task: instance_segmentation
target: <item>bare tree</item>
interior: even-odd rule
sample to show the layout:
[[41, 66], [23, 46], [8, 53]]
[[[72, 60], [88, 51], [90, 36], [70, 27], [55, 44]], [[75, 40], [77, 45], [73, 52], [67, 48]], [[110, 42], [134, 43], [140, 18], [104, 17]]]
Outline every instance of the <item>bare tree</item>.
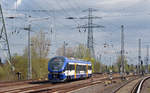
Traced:
[[65, 56], [64, 53], [64, 47], [63, 46], [59, 48], [58, 48], [56, 52], [57, 55], [60, 56], [73, 57], [74, 57], [74, 51], [72, 47], [67, 47], [65, 50]]
[[[90, 53], [88, 48], [86, 48], [86, 46], [82, 44], [80, 44], [76, 47], [71, 48], [73, 47], [66, 47], [66, 49], [63, 48], [65, 47], [63, 46], [57, 49], [56, 54], [59, 56], [63, 56], [69, 57], [80, 58], [81, 59], [89, 57], [90, 59]], [[64, 55], [64, 51], [65, 49], [65, 55]]]
[[86, 48], [86, 46], [82, 44], [80, 44], [77, 48], [76, 46], [75, 55], [76, 58], [81, 58], [81, 59], [86, 57], [90, 57], [90, 53], [88, 48]]
[[32, 47], [32, 54], [37, 56], [41, 58], [46, 58], [47, 57], [50, 50], [50, 40], [47, 38], [46, 37], [44, 32], [42, 31], [41, 31], [38, 33], [34, 36], [33, 36], [31, 40], [32, 44], [31, 43]]

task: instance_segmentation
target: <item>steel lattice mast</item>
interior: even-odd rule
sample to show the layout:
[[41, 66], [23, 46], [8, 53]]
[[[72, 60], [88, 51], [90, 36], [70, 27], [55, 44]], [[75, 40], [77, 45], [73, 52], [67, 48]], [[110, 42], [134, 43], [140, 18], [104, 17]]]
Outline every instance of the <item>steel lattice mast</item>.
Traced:
[[102, 17], [93, 16], [93, 14], [92, 16], [93, 11], [98, 11], [92, 8], [90, 8], [88, 9], [83, 11], [83, 12], [87, 12], [87, 10], [89, 14], [88, 15], [88, 16], [78, 18], [72, 17], [68, 17], [65, 19], [88, 19], [88, 24], [82, 25], [77, 24], [80, 26], [76, 27], [80, 29], [81, 28], [82, 28], [86, 29], [87, 27], [88, 31], [87, 44], [87, 48], [88, 48], [92, 57], [95, 58], [94, 44], [93, 29], [94, 28], [103, 28], [105, 27], [100, 25], [94, 24], [93, 23], [93, 19], [101, 19]]
[[104, 28], [104, 26], [98, 25], [97, 24], [93, 24], [93, 19], [101, 19], [101, 17], [99, 17], [93, 16], [92, 12], [93, 14], [93, 11], [98, 11], [92, 8], [87, 9], [89, 10], [85, 10], [85, 12], [88, 11], [89, 12], [88, 17], [82, 17], [79, 19], [88, 19], [88, 23], [89, 24], [80, 26], [77, 28], [88, 28], [88, 34], [87, 43], [87, 47], [89, 50], [92, 57], [95, 58], [94, 44], [93, 30], [93, 28]]
[[5, 53], [6, 52], [5, 56], [7, 57], [7, 60], [11, 67], [11, 70], [14, 71], [15, 69], [12, 63], [12, 61], [10, 49], [8, 39], [6, 28], [5, 22], [2, 9], [1, 4], [0, 5], [0, 19], [2, 20], [1, 23], [2, 23], [0, 35], [0, 45], [2, 49], [2, 51], [3, 49]]

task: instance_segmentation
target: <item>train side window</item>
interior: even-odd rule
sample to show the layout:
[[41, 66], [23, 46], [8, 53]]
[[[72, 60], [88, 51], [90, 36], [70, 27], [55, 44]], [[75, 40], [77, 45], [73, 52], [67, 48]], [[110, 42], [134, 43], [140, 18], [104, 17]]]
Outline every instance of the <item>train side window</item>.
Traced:
[[82, 65], [79, 65], [79, 70], [82, 71]]
[[67, 64], [67, 65], [66, 69], [69, 70], [74, 70], [74, 65], [72, 64]]
[[82, 66], [84, 67], [84, 71], [86, 72], [86, 65]]
[[85, 66], [81, 65], [81, 71], [84, 71], [84, 67]]
[[69, 70], [72, 70], [72, 67], [70, 63], [69, 66]]
[[79, 71], [79, 65], [77, 65], [77, 71]]
[[74, 70], [74, 65], [71, 64], [70, 66], [70, 70]]
[[76, 65], [76, 73], [80, 72], [79, 71], [79, 65]]
[[88, 69], [91, 70], [92, 69], [91, 66], [88, 66]]
[[84, 71], [84, 67], [85, 66], [81, 65], [81, 71]]
[[76, 68], [77, 73], [79, 73], [82, 69], [81, 65], [77, 65]]
[[80, 65], [80, 71], [83, 71], [83, 65]]

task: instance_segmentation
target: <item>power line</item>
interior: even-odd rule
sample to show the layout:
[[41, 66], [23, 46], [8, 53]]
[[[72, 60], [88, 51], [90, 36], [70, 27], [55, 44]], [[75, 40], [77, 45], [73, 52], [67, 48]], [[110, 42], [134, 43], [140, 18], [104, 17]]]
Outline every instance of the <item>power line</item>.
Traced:
[[[53, 12], [53, 13], [54, 14], [54, 11], [55, 13], [56, 14], [54, 15], [51, 15], [51, 16], [53, 19], [55, 15], [57, 14], [56, 13], [54, 10], [54, 8], [52, 8], [52, 10], [46, 12], [42, 11], [47, 15], [49, 15], [50, 11]], [[46, 5], [47, 4], [51, 4], [49, 2], [45, 0]], [[63, 22], [59, 20], [59, 22], [57, 23], [59, 23]], [[58, 24], [61, 25], [66, 26], [63, 24]], [[42, 9], [41, 5], [40, 8]], [[55, 20], [53, 21], [56, 21], [56, 17]], [[64, 12], [64, 14], [65, 14], [65, 13]], [[58, 21], [58, 20], [57, 19], [57, 21]], [[55, 26], [56, 26], [56, 25], [55, 24]]]
[[[74, 3], [78, 6], [76, 7], [80, 10], [83, 10], [81, 8], [76, 1], [77, 0], [71, 0], [75, 2]], [[78, 0], [78, 2], [79, 2], [79, 1]]]
[[[97, 11], [91, 8], [88, 9], [89, 14], [88, 17], [83, 17], [79, 19], [88, 19], [88, 25], [86, 26], [81, 26], [84, 28], [88, 28], [88, 33], [87, 44], [87, 48], [89, 48], [91, 55], [91, 56], [95, 58], [94, 44], [93, 30], [93, 28], [99, 28], [104, 26], [98, 25], [94, 25], [93, 23], [93, 19], [99, 19], [99, 17], [94, 17], [92, 14], [93, 11]], [[87, 11], [87, 10], [86, 9], [86, 11]]]
[[[76, 27], [79, 28], [88, 28], [88, 33], [87, 44], [87, 48], [89, 48], [91, 56], [95, 58], [94, 44], [93, 32], [93, 28], [99, 28], [103, 27], [101, 28], [105, 27], [100, 25], [94, 24], [93, 23], [93, 19], [99, 19], [102, 17], [93, 16], [92, 13], [94, 11], [98, 11], [92, 8], [88, 8], [90, 9], [84, 11], [84, 12], [88, 11], [89, 15], [88, 13], [88, 16], [86, 16], [78, 18], [78, 19], [88, 19], [88, 23], [84, 25]], [[77, 19], [77, 18], [71, 17], [66, 18], [69, 19]]]
[[73, 6], [76, 4], [73, 4], [69, 1], [71, 0], [65, 0], [68, 4], [69, 5], [70, 5], [72, 9], [73, 9], [75, 14], [79, 14], [78, 13], [79, 10], [75, 10], [77, 9]]
[[[81, 8], [80, 7], [78, 8], [77, 9], [75, 5], [77, 5], [77, 4], [73, 4], [69, 1], [71, 0], [67, 0], [65, 1], [69, 4], [67, 5], [70, 5], [72, 9], [73, 9], [75, 14], [79, 14], [79, 9], [81, 12]], [[83, 21], [85, 20], [80, 20], [80, 19], [77, 21]], [[79, 24], [78, 23], [78, 25], [79, 25]]]
[[[55, 0], [57, 4], [63, 11], [65, 15], [70, 16], [70, 14], [64, 9], [66, 8], [62, 8], [64, 7], [57, 1], [59, 0]], [[73, 20], [74, 22], [79, 25], [79, 24], [74, 18]]]

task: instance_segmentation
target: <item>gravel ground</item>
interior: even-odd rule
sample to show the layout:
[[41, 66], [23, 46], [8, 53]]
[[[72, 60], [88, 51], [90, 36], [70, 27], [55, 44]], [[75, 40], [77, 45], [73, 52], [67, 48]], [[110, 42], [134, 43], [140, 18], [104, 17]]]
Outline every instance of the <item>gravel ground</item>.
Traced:
[[[68, 92], [69, 93], [112, 93], [114, 89], [115, 90], [118, 86], [119, 87], [127, 81], [122, 82], [121, 80], [118, 80], [114, 82], [117, 82], [115, 83], [110, 84], [106, 85], [105, 83], [102, 83], [90, 86], [82, 88], [79, 89], [74, 91]], [[129, 88], [132, 89], [132, 88], [136, 83], [139, 79], [138, 80], [134, 80], [134, 82], [130, 83], [124, 88], [120, 91], [116, 93], [130, 93], [129, 90], [130, 92]]]
[[118, 79], [117, 83], [114, 83], [107, 85], [104, 83], [102, 83], [90, 86], [79, 89], [74, 91], [68, 92], [69, 93], [111, 93], [109, 92], [113, 90], [113, 87], [115, 89], [117, 85], [118, 85], [122, 82], [119, 80]]
[[131, 93], [131, 92], [134, 87], [141, 79], [142, 78], [134, 80], [126, 85], [120, 89], [117, 93]]

